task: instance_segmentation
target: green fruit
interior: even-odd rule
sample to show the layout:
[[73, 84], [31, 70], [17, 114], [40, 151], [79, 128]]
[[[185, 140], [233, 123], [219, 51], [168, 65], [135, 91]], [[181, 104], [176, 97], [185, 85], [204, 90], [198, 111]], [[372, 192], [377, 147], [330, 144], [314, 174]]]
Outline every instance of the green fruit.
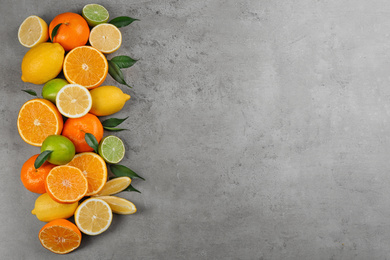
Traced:
[[125, 148], [123, 143], [121, 139], [113, 135], [111, 135], [102, 139], [98, 147], [98, 152], [99, 154], [106, 162], [111, 163], [118, 163], [123, 159], [125, 152]]
[[42, 93], [43, 98], [48, 100], [55, 104], [56, 102], [56, 96], [60, 89], [66, 85], [69, 84], [65, 79], [57, 78], [56, 78], [49, 81], [43, 86]]
[[43, 142], [41, 148], [41, 153], [44, 151], [49, 150], [53, 151], [49, 156], [47, 160], [49, 162], [56, 165], [62, 165], [66, 164], [72, 160], [75, 154], [75, 147], [73, 143], [67, 138], [63, 136], [59, 135], [49, 135]]
[[69, 204], [61, 203], [54, 201], [46, 192], [37, 198], [35, 202], [35, 207], [31, 213], [37, 217], [40, 221], [49, 222], [53, 220], [63, 218], [65, 219], [71, 217], [74, 213], [78, 206], [78, 202], [73, 203]]
[[99, 24], [107, 22], [109, 18], [109, 14], [107, 10], [102, 6], [98, 4], [88, 4], [83, 7], [82, 11], [82, 15], [84, 19], [86, 19], [87, 22], [89, 26], [93, 27]]

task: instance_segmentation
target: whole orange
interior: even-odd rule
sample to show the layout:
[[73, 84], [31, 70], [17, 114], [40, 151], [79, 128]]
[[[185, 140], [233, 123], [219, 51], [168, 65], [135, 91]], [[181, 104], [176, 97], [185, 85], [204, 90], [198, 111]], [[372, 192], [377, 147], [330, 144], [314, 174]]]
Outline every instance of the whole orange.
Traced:
[[[89, 27], [85, 19], [80, 15], [75, 13], [67, 12], [58, 15], [52, 20], [49, 26], [49, 35], [52, 42], [61, 44], [65, 51], [69, 51], [75, 47], [82, 46], [86, 44], [88, 40], [90, 31]], [[61, 24], [58, 29], [56, 34], [52, 40], [52, 30], [59, 24]]]
[[71, 118], [67, 119], [64, 125], [62, 135], [70, 139], [74, 144], [76, 149], [76, 153], [89, 152], [93, 151], [93, 148], [90, 147], [85, 140], [85, 134], [90, 133], [94, 135], [98, 143], [102, 139], [104, 130], [102, 124], [98, 118], [99, 117], [89, 113], [84, 116], [79, 118]]
[[45, 181], [46, 177], [52, 168], [54, 168], [56, 165], [51, 164], [47, 162], [45, 162], [42, 166], [35, 170], [34, 163], [39, 154], [36, 154], [30, 158], [23, 164], [20, 177], [23, 184], [26, 188], [27, 189], [32, 192], [42, 194], [46, 192], [45, 187]]

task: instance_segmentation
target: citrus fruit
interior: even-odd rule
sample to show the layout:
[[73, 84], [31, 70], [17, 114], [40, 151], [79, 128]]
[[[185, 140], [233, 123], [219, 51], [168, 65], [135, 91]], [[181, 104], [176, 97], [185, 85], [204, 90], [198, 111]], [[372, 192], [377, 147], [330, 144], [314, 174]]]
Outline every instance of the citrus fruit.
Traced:
[[33, 15], [28, 17], [23, 21], [18, 30], [18, 38], [20, 43], [24, 46], [30, 48], [40, 43], [45, 42], [48, 40], [49, 36], [47, 23], [42, 19], [35, 15]]
[[61, 45], [56, 43], [43, 42], [45, 43], [40, 43], [30, 49], [25, 55], [22, 61], [21, 68], [22, 72], [22, 76], [21, 78], [23, 82], [27, 82], [35, 84], [43, 84], [52, 79], [56, 77], [61, 71], [65, 52]]
[[98, 4], [88, 4], [83, 7], [82, 11], [82, 15], [89, 25], [89, 26], [93, 27], [99, 24], [107, 22], [109, 18], [109, 14], [107, 10], [102, 6]]
[[77, 167], [76, 168], [80, 169], [87, 179], [88, 183], [88, 188], [86, 196], [94, 195], [101, 191], [105, 184], [107, 180], [107, 167], [105, 162], [100, 156], [95, 153], [90, 152], [80, 153], [75, 155], [71, 162], [66, 165]]
[[80, 246], [82, 236], [79, 230], [76, 225], [69, 221], [65, 219], [57, 219], [50, 222], [43, 226], [39, 233], [39, 239], [43, 247], [44, 247], [52, 252], [59, 254], [65, 254], [70, 252], [76, 249]]
[[109, 195], [116, 194], [124, 190], [129, 186], [131, 182], [131, 178], [127, 177], [117, 177], [119, 178], [115, 178], [108, 181], [106, 183], [102, 190], [96, 195], [101, 196], [105, 196]]
[[75, 147], [73, 143], [67, 138], [65, 136], [57, 135], [49, 135], [43, 142], [41, 148], [41, 153], [47, 150], [49, 150], [53, 151], [49, 156], [47, 160], [50, 163], [57, 165], [62, 165], [66, 164], [72, 160], [75, 154]]
[[90, 113], [94, 114], [98, 116], [105, 116], [113, 114], [120, 111], [128, 100], [130, 99], [130, 95], [123, 93], [121, 89], [117, 87], [113, 86], [101, 86], [90, 91], [92, 99], [92, 105]]
[[[79, 46], [83, 46], [87, 43], [90, 31], [88, 25], [86, 21], [83, 17], [75, 13], [67, 12], [58, 15], [52, 20], [49, 26], [49, 34], [50, 38], [53, 42], [61, 44], [65, 51], [69, 51]], [[61, 23], [58, 29], [56, 34], [52, 40], [52, 33], [54, 28]]]
[[91, 45], [103, 53], [108, 54], [112, 53], [119, 49], [121, 45], [122, 41], [122, 36], [120, 31], [115, 25], [107, 23], [103, 23], [96, 26], [90, 31], [89, 41]]
[[52, 199], [58, 202], [63, 203], [73, 203], [79, 201], [86, 194], [88, 187], [87, 179], [81, 171], [81, 170], [76, 167], [65, 165], [55, 167], [51, 170], [47, 176], [46, 181], [46, 190]]
[[90, 46], [82, 46], [74, 49], [67, 54], [64, 61], [63, 70], [65, 77], [69, 83], [78, 84], [90, 89], [100, 86], [103, 83], [107, 76], [108, 70], [108, 63], [106, 58], [101, 52], [94, 48]]
[[46, 177], [50, 171], [55, 165], [51, 164], [47, 162], [43, 163], [37, 170], [34, 166], [35, 161], [39, 154], [38, 154], [31, 157], [23, 164], [20, 177], [22, 182], [26, 189], [32, 192], [41, 194], [46, 192], [45, 189], [45, 181]]
[[56, 102], [56, 97], [59, 90], [66, 85], [69, 84], [65, 79], [57, 78], [47, 81], [42, 89], [42, 96], [43, 98], [48, 100], [55, 104]]
[[113, 213], [125, 215], [132, 214], [136, 213], [137, 210], [135, 205], [131, 202], [123, 198], [118, 197], [114, 196], [99, 196], [98, 198], [103, 200], [108, 203]]
[[40, 221], [49, 222], [53, 220], [58, 219], [64, 218], [65, 219], [73, 216], [75, 211], [78, 206], [78, 202], [73, 203], [69, 204], [61, 203], [55, 201], [51, 198], [49, 194], [45, 193], [37, 198], [35, 202], [35, 206], [31, 213], [37, 217]]
[[88, 133], [92, 134], [96, 139], [99, 143], [103, 136], [104, 131], [103, 126], [99, 119], [94, 115], [89, 113], [84, 116], [79, 118], [70, 118], [66, 120], [62, 133], [62, 135], [70, 139], [73, 143], [75, 147], [77, 153], [86, 152], [90, 152], [94, 149], [90, 147], [85, 140], [85, 134]]
[[99, 145], [98, 150], [99, 155], [103, 158], [106, 162], [116, 164], [114, 163], [118, 163], [123, 159], [125, 152], [125, 148], [122, 140], [116, 136], [112, 135], [109, 135], [102, 139]]
[[22, 139], [27, 143], [34, 146], [41, 146], [43, 141], [50, 135], [60, 134], [62, 130], [63, 126], [63, 120], [61, 115], [57, 109], [54, 104], [47, 100], [43, 99], [33, 99], [24, 103], [19, 112], [17, 121], [17, 125], [18, 131]]
[[82, 232], [89, 235], [97, 235], [107, 230], [111, 223], [112, 219], [112, 211], [108, 203], [98, 198], [94, 197], [95, 198], [90, 198], [82, 202], [76, 210], [74, 216], [75, 221], [77, 226], [80, 230]]
[[58, 109], [61, 114], [69, 118], [79, 118], [87, 114], [91, 108], [92, 104], [92, 98], [89, 90], [82, 86], [77, 84], [68, 84], [61, 88], [58, 92], [56, 96], [56, 104]]

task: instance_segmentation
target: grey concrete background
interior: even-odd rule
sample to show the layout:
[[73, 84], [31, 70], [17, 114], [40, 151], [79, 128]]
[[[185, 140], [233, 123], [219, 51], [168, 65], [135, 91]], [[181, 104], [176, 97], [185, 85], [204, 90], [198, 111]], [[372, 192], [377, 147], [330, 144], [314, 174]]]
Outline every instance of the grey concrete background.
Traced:
[[[146, 1], [141, 0], [97, 1], [108, 9], [112, 17], [128, 15], [142, 20], [122, 29], [124, 43], [116, 55], [127, 55], [141, 60], [124, 74], [134, 89], [121, 88], [133, 97], [116, 117], [130, 116], [124, 124], [130, 131], [117, 133], [124, 141], [128, 150], [123, 163], [148, 179], [132, 183], [143, 193], [123, 193], [119, 195], [134, 202], [139, 212], [130, 216], [115, 216], [112, 225], [107, 232], [95, 237], [84, 236], [81, 247], [67, 256], [57, 256], [41, 247], [37, 235], [43, 224], [30, 213], [37, 195], [26, 191], [19, 180], [20, 169], [25, 160], [40, 150], [23, 143], [16, 130], [16, 119], [19, 107], [31, 97], [20, 90], [31, 88], [40, 93], [41, 87], [20, 81], [20, 63], [27, 49], [17, 42], [17, 28], [28, 15], [37, 14], [49, 23], [57, 14], [67, 11], [79, 12], [88, 1], [1, 0], [0, 97], [0, 158], [1, 162], [0, 259], [350, 259], [388, 259], [390, 254], [390, 120], [390, 1], [338, 0], [318, 1], [206, 0]], [[117, 84], [108, 77], [105, 84]]]

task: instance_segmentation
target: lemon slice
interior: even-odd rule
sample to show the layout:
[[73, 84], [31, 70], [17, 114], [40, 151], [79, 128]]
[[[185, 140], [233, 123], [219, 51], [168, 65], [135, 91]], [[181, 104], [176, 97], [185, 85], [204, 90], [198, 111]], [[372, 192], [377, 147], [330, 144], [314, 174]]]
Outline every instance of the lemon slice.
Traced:
[[120, 48], [122, 41], [122, 36], [120, 30], [115, 26], [111, 24], [105, 23], [94, 26], [90, 33], [89, 40], [90, 44], [98, 50], [102, 52], [102, 53], [109, 54], [114, 52]]
[[28, 17], [22, 22], [22, 23], [19, 28], [18, 33], [18, 38], [20, 43], [24, 46], [29, 48], [33, 47], [38, 44], [47, 41], [49, 37], [48, 26], [46, 22], [38, 16], [33, 15]]
[[58, 109], [61, 114], [69, 118], [78, 118], [83, 116], [88, 113], [92, 106], [92, 98], [90, 93], [88, 89], [80, 85], [76, 84], [69, 84], [61, 88], [56, 97], [56, 104]]
[[103, 188], [97, 195], [100, 196], [105, 196], [119, 193], [120, 192], [127, 188], [130, 184], [131, 183], [131, 179], [128, 177], [119, 177], [114, 179], [113, 179], [106, 182], [105, 186]]
[[113, 213], [125, 215], [132, 214], [136, 213], [137, 210], [135, 205], [131, 202], [123, 198], [118, 197], [114, 196], [99, 196], [99, 199], [101, 199], [108, 203]]
[[82, 232], [88, 235], [97, 235], [102, 233], [107, 230], [111, 223], [112, 219], [112, 211], [108, 203], [101, 199], [97, 198], [89, 198], [81, 203], [75, 212], [74, 218], [77, 226], [80, 230]]

